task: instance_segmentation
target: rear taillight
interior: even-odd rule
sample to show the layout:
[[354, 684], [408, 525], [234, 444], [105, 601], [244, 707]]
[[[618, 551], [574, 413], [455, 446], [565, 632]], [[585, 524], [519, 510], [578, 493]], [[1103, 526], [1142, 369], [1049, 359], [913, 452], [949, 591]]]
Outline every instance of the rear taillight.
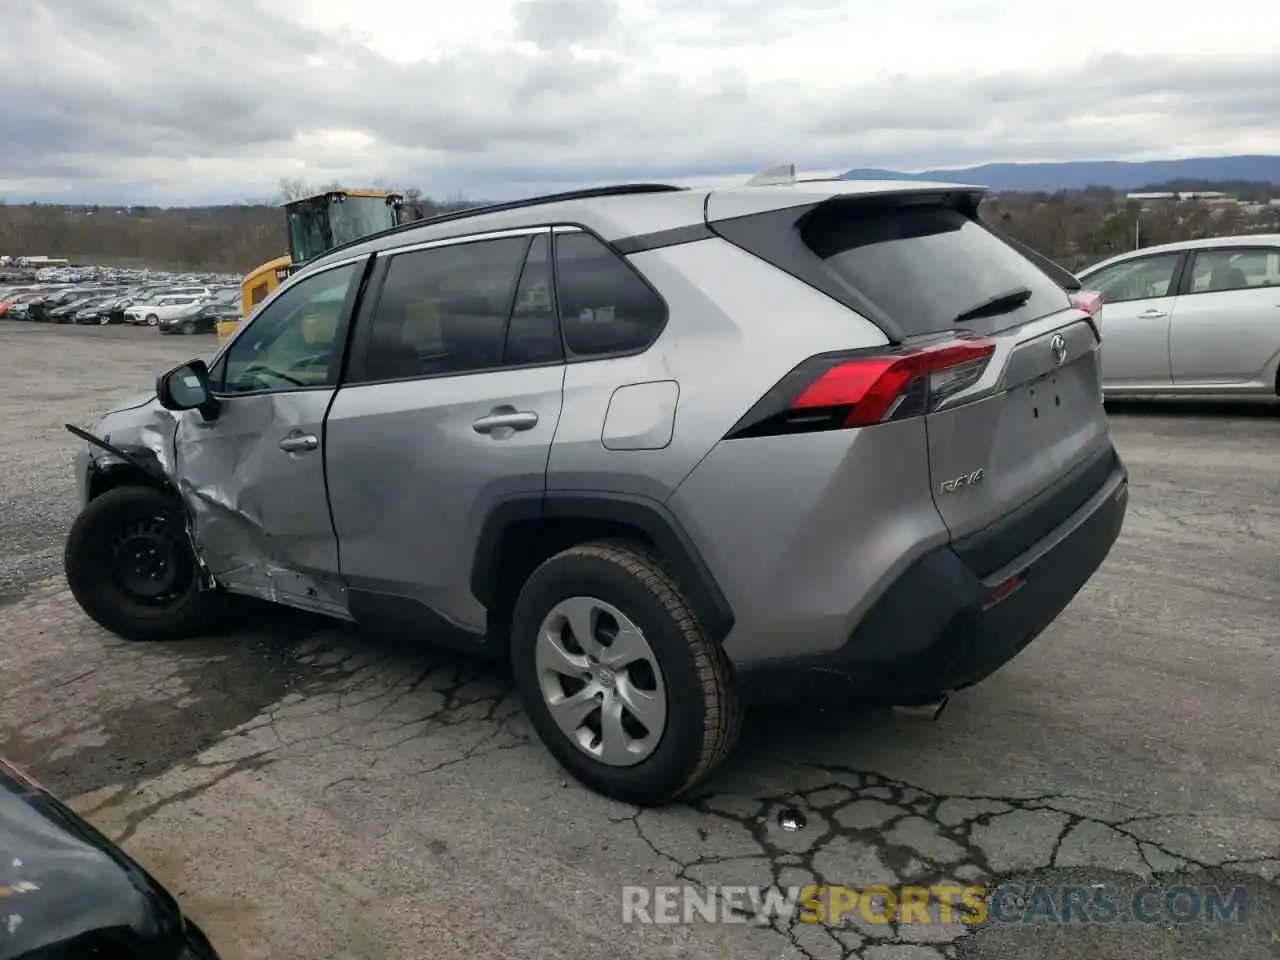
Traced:
[[1073, 306], [1082, 311], [1091, 317], [1096, 317], [1102, 309], [1104, 298], [1102, 292], [1081, 290], [1071, 295], [1071, 301]]
[[923, 415], [935, 409], [946, 398], [973, 385], [981, 378], [994, 352], [995, 344], [986, 338], [966, 335], [918, 347], [899, 350], [819, 355], [802, 363], [751, 409], [728, 434], [728, 438], [775, 435], [861, 427]]

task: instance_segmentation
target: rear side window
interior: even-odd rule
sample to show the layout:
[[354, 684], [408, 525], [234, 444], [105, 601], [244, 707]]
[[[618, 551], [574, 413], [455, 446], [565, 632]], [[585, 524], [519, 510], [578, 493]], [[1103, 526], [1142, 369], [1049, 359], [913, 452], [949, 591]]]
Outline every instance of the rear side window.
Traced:
[[1116, 303], [1171, 296], [1173, 280], [1183, 256], [1180, 252], [1146, 256], [1112, 265], [1085, 276], [1085, 281], [1089, 288], [1103, 294], [1104, 302]]
[[533, 240], [522, 270], [507, 331], [503, 359], [503, 366], [517, 366], [561, 362], [564, 356], [553, 307], [550, 244], [548, 236], [540, 235]]
[[372, 320], [364, 379], [373, 381], [447, 375], [501, 367], [508, 323], [530, 241], [528, 236], [459, 243], [398, 254], [391, 259]]
[[653, 343], [665, 325], [667, 314], [666, 304], [632, 268], [595, 236], [584, 232], [557, 234], [555, 239], [556, 287], [565, 346], [572, 357], [586, 358], [640, 352]]
[[955, 319], [960, 313], [1021, 288], [1031, 291], [1025, 302], [1011, 310], [960, 325], [959, 329], [989, 331], [1008, 328], [1070, 307], [1066, 292], [1029, 259], [958, 210], [940, 206], [875, 207], [835, 203], [820, 211], [802, 228], [802, 240], [830, 271], [897, 325], [906, 336], [957, 330]]
[[1267, 248], [1254, 248], [1248, 249], [1226, 248], [1215, 250], [1203, 250], [1195, 253], [1191, 274], [1190, 292], [1224, 292], [1280, 285], [1280, 251]]

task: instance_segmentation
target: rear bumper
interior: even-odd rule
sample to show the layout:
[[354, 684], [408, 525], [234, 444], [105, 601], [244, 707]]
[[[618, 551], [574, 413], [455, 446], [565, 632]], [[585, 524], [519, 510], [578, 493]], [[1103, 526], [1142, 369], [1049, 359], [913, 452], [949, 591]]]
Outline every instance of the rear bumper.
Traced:
[[922, 702], [982, 681], [1018, 654], [1058, 616], [1104, 561], [1121, 530], [1128, 503], [1128, 474], [1115, 452], [1109, 450], [1106, 477], [1087, 500], [1011, 562], [983, 578], [961, 556], [972, 557], [963, 542], [929, 552], [909, 567], [883, 594], [839, 649], [816, 656], [756, 662], [738, 669], [745, 695], [754, 700], [783, 701], [820, 697], [899, 703]]

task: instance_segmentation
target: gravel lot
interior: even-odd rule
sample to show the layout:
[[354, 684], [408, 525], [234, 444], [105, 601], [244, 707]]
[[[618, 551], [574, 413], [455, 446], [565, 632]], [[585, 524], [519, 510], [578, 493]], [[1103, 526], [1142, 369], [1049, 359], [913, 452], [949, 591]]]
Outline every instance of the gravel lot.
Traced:
[[[124, 396], [146, 389], [163, 367], [213, 350], [214, 338], [163, 338], [153, 330], [0, 324], [0, 609], [8, 629], [0, 657], [0, 752], [26, 763], [167, 883], [230, 960], [253, 958], [411, 958], [468, 955], [520, 958], [835, 958], [905, 960], [952, 957], [1233, 958], [1280, 957], [1280, 629], [1280, 408], [1166, 404], [1113, 410], [1114, 433], [1133, 474], [1127, 529], [1102, 571], [1044, 636], [996, 677], [957, 698], [936, 725], [888, 713], [803, 711], [752, 716], [739, 750], [698, 800], [643, 814], [589, 794], [566, 780], [536, 741], [501, 676], [476, 664], [357, 636], [344, 626], [268, 611], [235, 635], [162, 646], [127, 645], [91, 625], [68, 597], [60, 574], [62, 537], [75, 512], [67, 420], [85, 425]], [[728, 925], [622, 926], [622, 884], [808, 882], [812, 878], [857, 886], [943, 879], [1135, 886], [1144, 882], [1246, 884], [1250, 900], [1243, 922], [1104, 925], [876, 925], [850, 915], [842, 928]], [[808, 826], [788, 833], [777, 823], [781, 808], [800, 808]]]

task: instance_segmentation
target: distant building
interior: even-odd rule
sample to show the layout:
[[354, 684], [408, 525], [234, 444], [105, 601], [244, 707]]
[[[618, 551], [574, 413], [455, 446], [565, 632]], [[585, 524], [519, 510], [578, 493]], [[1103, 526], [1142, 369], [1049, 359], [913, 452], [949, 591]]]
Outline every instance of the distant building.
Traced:
[[1146, 192], [1130, 193], [1126, 195], [1123, 202], [1137, 201], [1144, 210], [1156, 209], [1181, 202], [1194, 202], [1216, 207], [1239, 206], [1241, 201], [1225, 193], [1218, 191], [1187, 191], [1169, 192]]

